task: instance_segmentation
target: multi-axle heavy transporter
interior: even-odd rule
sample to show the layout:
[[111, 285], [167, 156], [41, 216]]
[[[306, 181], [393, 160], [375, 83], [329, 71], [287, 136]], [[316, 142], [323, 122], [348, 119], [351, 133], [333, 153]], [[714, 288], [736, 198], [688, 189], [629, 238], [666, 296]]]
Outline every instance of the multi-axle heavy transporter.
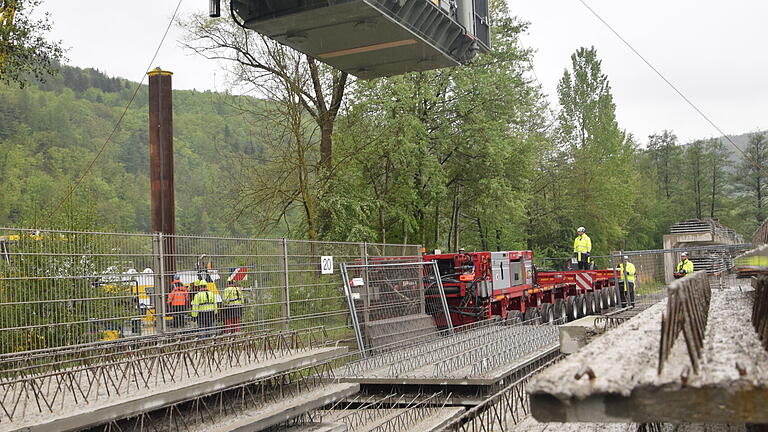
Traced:
[[537, 271], [533, 263], [533, 251], [507, 251], [503, 252], [482, 252], [435, 254], [424, 255], [424, 260], [437, 262], [453, 325], [457, 326], [495, 317], [518, 321], [540, 320], [545, 323], [557, 320], [569, 321], [600, 312], [617, 304], [614, 270]]

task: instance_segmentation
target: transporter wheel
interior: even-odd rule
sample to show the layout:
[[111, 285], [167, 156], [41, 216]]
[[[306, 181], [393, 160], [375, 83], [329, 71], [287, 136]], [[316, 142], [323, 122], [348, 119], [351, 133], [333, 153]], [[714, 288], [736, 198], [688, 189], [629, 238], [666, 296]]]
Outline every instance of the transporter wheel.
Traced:
[[535, 307], [527, 308], [524, 315], [524, 323], [531, 325], [536, 325], [540, 323], [540, 316], [539, 309]]
[[511, 324], [518, 324], [523, 321], [522, 320], [520, 311], [516, 310], [509, 310], [511, 311], [507, 311], [506, 320]]
[[549, 303], [543, 303], [541, 307], [541, 324], [548, 323], [555, 321], [555, 309], [553, 305]]
[[593, 292], [594, 300], [594, 313], [597, 314], [601, 314], [604, 308], [603, 306], [602, 299], [602, 290], [597, 290]]
[[587, 300], [585, 295], [584, 294], [580, 294], [577, 299], [578, 305], [578, 309], [579, 313], [577, 318], [582, 318], [588, 315], [587, 304]]
[[609, 301], [610, 293], [610, 288], [603, 288], [601, 291], [601, 296], [600, 296], [603, 307], [602, 308], [603, 311], [607, 311], [610, 307], [611, 306]]
[[554, 307], [554, 311], [555, 317], [559, 322], [559, 324], [563, 324], [569, 320], [567, 313], [566, 304], [564, 300], [559, 298], [555, 300]]
[[612, 287], [611, 288], [609, 296], [609, 300], [612, 307], [617, 305], [617, 295], [618, 291], [616, 286]]
[[567, 318], [568, 322], [578, 319], [579, 313], [579, 307], [578, 302], [576, 297], [572, 296], [567, 296], [565, 300], [565, 306]]
[[596, 305], [594, 292], [588, 292], [586, 295], [586, 314], [589, 315], [593, 315], [597, 313], [595, 306]]

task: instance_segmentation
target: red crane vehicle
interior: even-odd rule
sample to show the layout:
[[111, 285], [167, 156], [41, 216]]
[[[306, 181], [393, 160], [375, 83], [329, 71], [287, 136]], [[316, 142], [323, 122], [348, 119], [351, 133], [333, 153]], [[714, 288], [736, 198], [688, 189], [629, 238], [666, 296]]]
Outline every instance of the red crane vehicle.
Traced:
[[502, 252], [468, 252], [429, 254], [423, 256], [424, 260], [437, 262], [453, 325], [457, 326], [495, 317], [518, 321], [540, 320], [545, 323], [557, 320], [569, 321], [600, 312], [616, 304], [615, 276], [612, 270], [537, 271], [533, 263], [533, 251], [506, 251]]

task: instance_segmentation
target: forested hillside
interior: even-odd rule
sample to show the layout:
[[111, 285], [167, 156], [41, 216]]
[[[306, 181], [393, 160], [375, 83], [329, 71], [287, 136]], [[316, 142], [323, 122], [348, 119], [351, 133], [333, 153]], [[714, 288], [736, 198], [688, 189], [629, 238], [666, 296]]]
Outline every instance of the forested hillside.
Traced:
[[[610, 81], [595, 48], [580, 48], [572, 56], [558, 86], [558, 106], [551, 106], [531, 73], [532, 52], [518, 39], [528, 26], [508, 14], [504, 2], [494, 1], [493, 51], [476, 59], [471, 65], [360, 82], [284, 47], [235, 28], [230, 20], [211, 20], [204, 14], [185, 21], [191, 48], [214, 53], [237, 64], [230, 78], [236, 87], [263, 99], [195, 91], [174, 91], [174, 112], [177, 224], [180, 233], [211, 235], [261, 236], [421, 244], [428, 248], [482, 250], [530, 248], [545, 256], [568, 256], [576, 227], [585, 225], [598, 254], [617, 249], [657, 248], [673, 222], [690, 218], [714, 217], [748, 237], [766, 216], [768, 141], [763, 133], [748, 134], [741, 143], [750, 159], [732, 157], [733, 149], [716, 137], [683, 144], [667, 129], [647, 138], [632, 136], [617, 122]], [[141, 89], [115, 136], [74, 196], [49, 222], [47, 216], [98, 152], [131, 96], [135, 84], [94, 71], [63, 66], [58, 75], [37, 86], [0, 86], [0, 225], [128, 231], [150, 230], [146, 87]]]
[[[98, 71], [63, 66], [59, 75], [48, 79], [46, 83], [21, 89], [13, 85], [0, 88], [0, 225], [37, 227], [69, 189], [100, 149], [135, 89], [135, 83], [108, 77]], [[242, 113], [232, 107], [232, 100], [228, 96], [209, 92], [174, 91], [174, 116], [177, 213], [179, 231], [187, 233], [238, 234], [248, 231], [248, 223], [229, 224], [224, 214], [223, 178], [237, 174], [233, 170], [233, 157], [252, 156], [259, 152], [259, 144], [250, 140], [250, 126], [238, 118]], [[147, 88], [142, 87], [116, 134], [73, 197], [48, 225], [123, 231], [146, 231], [150, 230], [149, 197]]]

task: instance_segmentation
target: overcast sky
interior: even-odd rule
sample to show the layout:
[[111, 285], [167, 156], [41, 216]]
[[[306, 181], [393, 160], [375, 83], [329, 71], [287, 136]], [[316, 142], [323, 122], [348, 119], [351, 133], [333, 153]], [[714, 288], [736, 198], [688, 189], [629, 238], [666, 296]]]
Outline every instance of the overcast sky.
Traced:
[[[768, 59], [765, 49], [768, 0], [647, 0], [642, 2], [621, 0], [585, 0], [728, 134], [735, 134], [768, 129]], [[649, 134], [671, 128], [683, 142], [696, 138], [716, 136], [717, 132], [689, 107], [577, 0], [509, 0], [511, 12], [532, 23], [523, 44], [536, 50], [535, 72], [550, 100], [556, 104], [555, 88], [574, 51], [581, 46], [595, 46], [612, 86], [620, 125], [645, 143]], [[94, 0], [63, 1], [49, 0], [43, 6], [51, 12], [54, 23], [52, 39], [62, 39], [71, 65], [96, 68], [110, 75], [136, 80], [140, 79], [176, 5], [176, 0], [136, 0], [129, 2]], [[185, 52], [177, 42], [182, 32], [174, 26], [154, 65], [174, 72], [174, 87], [182, 89], [223, 89], [224, 73], [217, 64]], [[207, 12], [208, 0], [184, 0], [180, 13]]]

